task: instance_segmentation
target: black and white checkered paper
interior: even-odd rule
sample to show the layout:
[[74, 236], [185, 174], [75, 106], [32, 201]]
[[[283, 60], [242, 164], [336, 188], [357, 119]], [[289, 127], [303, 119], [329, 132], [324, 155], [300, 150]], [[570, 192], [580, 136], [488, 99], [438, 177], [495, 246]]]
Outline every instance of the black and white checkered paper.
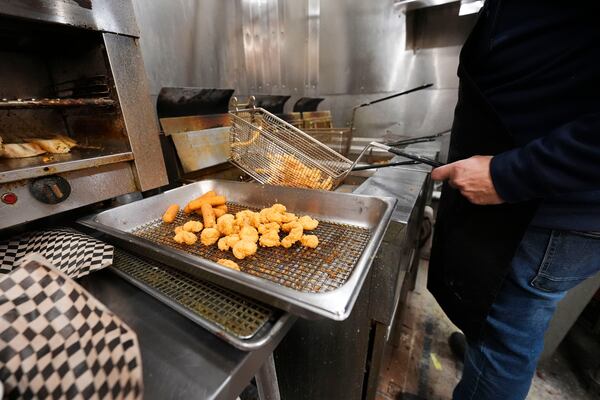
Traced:
[[6, 398], [73, 399], [126, 399], [137, 400], [142, 398], [142, 366], [138, 342], [135, 333], [115, 315], [74, 281], [52, 266], [43, 257], [32, 253], [24, 259], [20, 268], [0, 277], [0, 379], [4, 385]]
[[20, 265], [24, 256], [31, 253], [41, 254], [45, 258], [54, 266], [72, 278], [77, 278], [88, 274], [93, 271], [101, 269], [112, 265], [114, 251], [113, 247], [78, 231], [68, 228], [57, 228], [48, 230], [33, 232], [5, 241], [0, 241], [0, 274], [6, 274]]

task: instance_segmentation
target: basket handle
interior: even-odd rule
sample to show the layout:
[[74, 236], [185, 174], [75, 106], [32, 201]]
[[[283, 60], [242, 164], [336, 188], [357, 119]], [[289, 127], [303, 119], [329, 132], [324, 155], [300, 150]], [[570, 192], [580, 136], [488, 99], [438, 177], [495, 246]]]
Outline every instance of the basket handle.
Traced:
[[232, 111], [237, 112], [241, 110], [242, 109], [256, 109], [256, 100], [255, 96], [252, 95], [248, 97], [248, 102], [244, 103], [240, 103], [238, 98], [234, 96], [230, 100], [229, 105], [229, 109]]

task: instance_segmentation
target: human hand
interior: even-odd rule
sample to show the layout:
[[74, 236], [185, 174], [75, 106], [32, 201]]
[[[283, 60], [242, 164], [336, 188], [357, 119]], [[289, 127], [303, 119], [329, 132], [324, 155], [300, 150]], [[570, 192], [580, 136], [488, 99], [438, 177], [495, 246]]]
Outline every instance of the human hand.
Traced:
[[474, 156], [469, 158], [445, 165], [434, 169], [431, 173], [432, 179], [439, 181], [447, 180], [450, 185], [460, 191], [460, 193], [472, 203], [479, 205], [490, 205], [503, 203], [504, 201], [498, 194], [495, 189], [490, 172], [490, 164], [493, 156]]

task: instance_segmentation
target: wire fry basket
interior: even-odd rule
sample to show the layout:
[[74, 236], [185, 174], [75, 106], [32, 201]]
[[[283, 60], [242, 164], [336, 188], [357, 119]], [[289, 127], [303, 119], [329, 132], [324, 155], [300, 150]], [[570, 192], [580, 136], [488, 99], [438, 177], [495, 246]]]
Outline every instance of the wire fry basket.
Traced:
[[235, 106], [234, 111], [230, 112], [231, 117], [230, 140], [230, 162], [237, 166], [260, 183], [284, 186], [328, 190], [332, 190], [338, 186], [347, 174], [352, 165], [351, 161], [292, 125], [261, 108], [252, 108], [239, 109]]

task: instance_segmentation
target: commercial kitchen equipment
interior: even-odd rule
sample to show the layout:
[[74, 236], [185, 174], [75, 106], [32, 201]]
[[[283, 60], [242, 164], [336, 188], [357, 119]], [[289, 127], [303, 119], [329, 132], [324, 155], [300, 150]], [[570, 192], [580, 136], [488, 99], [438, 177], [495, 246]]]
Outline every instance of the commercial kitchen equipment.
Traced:
[[[62, 135], [74, 139], [78, 144], [71, 152], [18, 159], [0, 158], [0, 228], [3, 232], [22, 232], [33, 226], [73, 225], [73, 217], [107, 205], [101, 201], [134, 192], [146, 192], [165, 185], [167, 180], [154, 109], [150, 101], [138, 40], [139, 35], [131, 2], [107, 0], [64, 2], [41, 0], [36, 2], [1, 2], [0, 7], [0, 82], [0, 135], [5, 143], [19, 143], [30, 139]], [[255, 375], [260, 387], [269, 388], [273, 383], [262, 385], [272, 369], [271, 353], [293, 323], [294, 317], [211, 283], [171, 271], [168, 266], [118, 250], [112, 269], [95, 273], [80, 282], [135, 330], [140, 342], [146, 386], [145, 398], [188, 397], [193, 394], [212, 399], [228, 399], [236, 397]], [[87, 231], [91, 235], [106, 239], [97, 232]]]
[[167, 184], [166, 174], [158, 137], [158, 128], [148, 93], [147, 80], [132, 78], [145, 76], [145, 71], [137, 41], [138, 32], [130, 3], [110, 1], [87, 7], [85, 2], [66, 4], [41, 0], [33, 6], [22, 2], [3, 2], [0, 6], [0, 133], [3, 143], [21, 143], [27, 139], [51, 137], [61, 135], [74, 139], [78, 145], [69, 153], [14, 159], [0, 158], [0, 229], [136, 191], [146, 191]]

